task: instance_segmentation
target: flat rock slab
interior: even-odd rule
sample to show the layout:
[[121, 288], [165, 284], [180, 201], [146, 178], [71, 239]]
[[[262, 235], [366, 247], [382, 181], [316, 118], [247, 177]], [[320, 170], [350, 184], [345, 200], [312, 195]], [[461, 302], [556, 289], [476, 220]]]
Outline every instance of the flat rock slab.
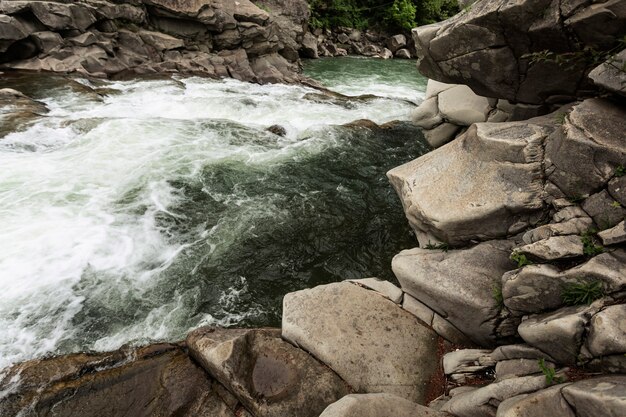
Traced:
[[626, 415], [626, 375], [614, 375], [612, 376], [601, 377], [577, 382], [563, 388], [562, 393], [566, 400], [576, 411], [576, 417], [621, 417]]
[[448, 413], [440, 412], [417, 404], [392, 394], [379, 393], [377, 394], [354, 394], [346, 396], [337, 402], [329, 406], [319, 417], [425, 417], [451, 417]]
[[198, 416], [235, 417], [231, 411], [214, 390], [212, 380], [199, 366], [194, 363], [180, 346], [162, 344], [131, 350], [97, 354], [76, 354], [41, 360], [33, 360], [12, 367], [0, 380], [0, 415], [4, 417], [27, 417], [44, 416], [67, 417], [122, 417], [126, 416], [141, 417], [193, 417]]
[[245, 407], [256, 416], [290, 416], [317, 417], [327, 406], [350, 392], [349, 387], [332, 371], [305, 352], [280, 339], [280, 330], [260, 330], [201, 328], [189, 333], [187, 340], [190, 353], [205, 369], [233, 393]]
[[622, 221], [617, 225], [610, 229], [605, 230], [598, 233], [599, 238], [602, 240], [603, 245], [613, 245], [626, 242], [626, 221]]
[[423, 403], [428, 382], [435, 372], [438, 362], [436, 333], [421, 324], [419, 320], [396, 304], [370, 291], [347, 282], [341, 282], [287, 294], [284, 299], [283, 306], [282, 334], [285, 339], [306, 350], [336, 372], [358, 392], [365, 393], [383, 392], [395, 394], [414, 402]]
[[405, 213], [422, 246], [439, 241], [455, 245], [465, 244], [472, 240], [485, 240], [503, 237], [519, 232], [538, 221], [545, 208], [543, 198], [544, 194], [542, 177], [543, 142], [551, 130], [550, 126], [530, 123], [513, 122], [509, 123], [481, 123], [471, 126], [468, 131], [452, 142], [402, 166], [392, 169], [387, 175], [401, 199]]
[[499, 290], [502, 274], [516, 266], [509, 259], [512, 243], [507, 241], [492, 241], [480, 244], [470, 249], [445, 251], [423, 249], [417, 248], [403, 251], [392, 260], [392, 268], [404, 291], [416, 298], [439, 314], [477, 343], [484, 345], [494, 344], [495, 336], [496, 319], [499, 314], [500, 306], [494, 296], [494, 288]]
[[583, 244], [580, 236], [572, 235], [570, 236], [556, 236], [523, 246], [515, 251], [526, 255], [531, 258], [546, 261], [578, 257], [584, 255]]

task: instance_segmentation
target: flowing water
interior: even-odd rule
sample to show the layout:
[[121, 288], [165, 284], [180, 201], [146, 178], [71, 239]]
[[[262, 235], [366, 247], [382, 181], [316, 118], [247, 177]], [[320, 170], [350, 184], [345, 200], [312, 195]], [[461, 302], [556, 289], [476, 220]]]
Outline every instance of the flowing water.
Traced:
[[[198, 325], [247, 326], [280, 325], [281, 299], [287, 292], [348, 278], [375, 276], [391, 279], [390, 261], [395, 252], [415, 244], [398, 201], [385, 176], [386, 171], [427, 151], [418, 131], [406, 124], [379, 131], [338, 126], [356, 119], [368, 118], [379, 123], [407, 119], [414, 102], [421, 100], [425, 84], [410, 62], [338, 59], [307, 62], [306, 72], [336, 91], [352, 95], [375, 94], [383, 98], [344, 99], [325, 96], [316, 90], [297, 86], [247, 84], [231, 80], [218, 81], [195, 78], [157, 79], [93, 83], [50, 76], [4, 78], [0, 84], [17, 88], [46, 103], [51, 112], [35, 123], [0, 140], [0, 369], [16, 361], [54, 353], [115, 349], [125, 343], [144, 343], [158, 339], [178, 340]], [[283, 138], [264, 130], [277, 123], [288, 132]]]

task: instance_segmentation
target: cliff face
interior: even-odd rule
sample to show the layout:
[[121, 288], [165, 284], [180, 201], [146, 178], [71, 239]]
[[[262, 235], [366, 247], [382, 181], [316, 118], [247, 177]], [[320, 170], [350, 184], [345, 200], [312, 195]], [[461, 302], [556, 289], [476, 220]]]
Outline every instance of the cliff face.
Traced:
[[77, 1], [0, 1], [0, 68], [74, 73], [103, 77], [170, 72], [188, 73], [214, 77], [231, 77], [246, 81], [271, 82], [294, 82], [297, 78], [300, 47], [308, 18], [308, 8], [305, 1], [272, 2], [263, 10], [248, 0], [232, 1], [208, 0], [185, 1], [169, 0], [138, 0], [130, 2], [91, 0]]

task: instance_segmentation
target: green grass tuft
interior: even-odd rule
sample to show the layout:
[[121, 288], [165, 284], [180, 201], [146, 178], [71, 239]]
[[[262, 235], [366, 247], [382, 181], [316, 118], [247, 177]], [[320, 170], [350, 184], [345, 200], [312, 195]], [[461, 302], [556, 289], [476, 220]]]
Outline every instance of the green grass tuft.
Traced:
[[578, 282], [566, 284], [562, 290], [561, 297], [564, 304], [572, 306], [581, 305], [589, 305], [594, 301], [603, 297], [605, 293], [604, 287], [602, 281], [589, 281], [579, 280]]

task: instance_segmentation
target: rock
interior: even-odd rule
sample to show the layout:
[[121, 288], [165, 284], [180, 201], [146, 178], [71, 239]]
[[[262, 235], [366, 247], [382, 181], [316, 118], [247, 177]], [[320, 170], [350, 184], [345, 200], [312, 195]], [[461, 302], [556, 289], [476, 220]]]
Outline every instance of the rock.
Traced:
[[70, 43], [78, 46], [85, 47], [95, 44], [97, 41], [97, 39], [94, 34], [90, 32], [87, 32], [72, 38], [67, 39]]
[[443, 123], [438, 126], [424, 132], [425, 138], [429, 144], [434, 148], [440, 147], [453, 140], [461, 129], [459, 126], [451, 123]]
[[595, 311], [593, 307], [581, 306], [583, 307], [567, 307], [553, 312], [540, 315], [534, 315], [523, 321], [518, 328], [519, 334], [526, 343], [548, 354], [560, 364], [571, 364], [577, 362], [583, 334], [586, 326]]
[[589, 332], [586, 342], [586, 346], [590, 353], [595, 357], [607, 356], [613, 354], [626, 354], [626, 305], [624, 304], [610, 306], [593, 316], [591, 320]]
[[412, 57], [410, 51], [407, 49], [400, 49], [395, 52], [395, 57], [401, 59], [411, 59]]
[[66, 4], [47, 1], [29, 2], [30, 9], [36, 18], [49, 29], [55, 31], [76, 29], [83, 31], [96, 22], [96, 18], [91, 8], [81, 4]]
[[[496, 381], [501, 381], [505, 379], [530, 375], [537, 374], [542, 372], [536, 359], [526, 359], [523, 358], [519, 359], [514, 359], [501, 361], [497, 362], [495, 369], [496, 377]], [[550, 362], [545, 362], [545, 366], [552, 368], [554, 368], [554, 364]]]
[[547, 310], [558, 308], [563, 305], [562, 294], [564, 289], [567, 285], [576, 283], [601, 281], [605, 292], [609, 294], [626, 289], [626, 254], [620, 250], [610, 253], [603, 253], [578, 266], [562, 271], [552, 265], [529, 265], [517, 270], [505, 273], [502, 278], [502, 293], [505, 306], [510, 310], [518, 315], [541, 312]]
[[603, 63], [590, 72], [589, 76], [595, 84], [609, 91], [626, 96], [626, 72], [622, 70], [622, 69], [626, 63], [626, 49], [620, 52]]
[[391, 301], [350, 283], [344, 282], [317, 287], [285, 295], [283, 306], [282, 334], [285, 339], [306, 350], [331, 368], [358, 392], [382, 392], [394, 394], [416, 402], [423, 402], [427, 384], [436, 368], [435, 353], [437, 349], [436, 334], [422, 325], [416, 318]]
[[562, 128], [556, 131], [547, 142], [545, 151], [546, 171], [549, 181], [557, 186], [560, 191], [570, 198], [579, 198], [593, 193], [604, 186], [613, 176], [616, 168], [626, 160], [626, 143], [623, 139], [623, 133], [626, 129], [626, 109], [603, 99], [588, 99], [573, 107], [570, 113], [564, 120]]
[[605, 376], [577, 382], [567, 386], [562, 389], [562, 394], [566, 400], [576, 411], [576, 417], [592, 417], [596, 416], [611, 417], [617, 417], [624, 416], [626, 412], [626, 397], [624, 394], [626, 391], [626, 376], [622, 375], [616, 375], [612, 376]]
[[[512, 3], [505, 0], [475, 2], [468, 10], [444, 22], [419, 27], [412, 31], [420, 61], [419, 69], [425, 76], [447, 83], [467, 84], [477, 94], [489, 97], [502, 98], [515, 102], [537, 104], [563, 97], [574, 97], [589, 86], [579, 81], [585, 77], [587, 70], [585, 64], [571, 65], [565, 68], [550, 60], [531, 60], [528, 56], [548, 49], [558, 54], [578, 54], [586, 47], [609, 49], [611, 43], [621, 36], [626, 19], [626, 12], [617, 0], [590, 5], [586, 1], [573, 4], [566, 13], [560, 6], [559, 0], [522, 0]], [[540, 17], [535, 13], [539, 6], [543, 12]]]
[[315, 59], [319, 57], [318, 52], [317, 40], [310, 32], [306, 32], [303, 39], [302, 44], [300, 51], [301, 56], [305, 58], [311, 58]]
[[498, 404], [507, 399], [521, 394], [530, 393], [546, 387], [546, 378], [543, 376], [530, 376], [508, 379], [490, 384], [484, 387], [454, 396], [441, 409], [441, 411], [447, 412], [457, 417], [495, 417]]
[[562, 209], [553, 216], [553, 223], [542, 225], [525, 233], [522, 238], [524, 243], [529, 244], [544, 240], [554, 236], [581, 235], [587, 232], [593, 225], [593, 221], [579, 206], [570, 206]]
[[282, 137], [286, 136], [287, 132], [285, 128], [283, 126], [277, 125], [273, 125], [269, 127], [266, 130], [274, 134]]
[[443, 120], [439, 113], [438, 102], [437, 97], [432, 97], [422, 102], [420, 105], [411, 112], [411, 121], [416, 125], [425, 129], [432, 129], [443, 122]]
[[385, 48], [379, 53], [380, 58], [385, 59], [389, 59], [393, 58], [393, 54], [389, 49]]
[[292, 346], [280, 338], [280, 330], [260, 330], [201, 328], [190, 333], [187, 338], [190, 354], [212, 375], [226, 387], [240, 400], [242, 404], [256, 416], [285, 416], [292, 415], [316, 417], [329, 405], [350, 392], [348, 387], [337, 375], [303, 351]]
[[500, 346], [493, 351], [491, 355], [492, 359], [499, 362], [504, 360], [521, 359], [532, 359], [536, 360], [541, 359], [546, 359], [552, 361], [552, 359], [543, 352], [538, 349], [525, 344], [514, 344], [508, 345]]
[[403, 294], [403, 300], [402, 307], [427, 325], [432, 326], [433, 321], [435, 312], [427, 306], [408, 294]]
[[547, 261], [577, 257], [583, 255], [583, 244], [580, 236], [571, 236], [556, 236], [541, 240], [531, 244], [523, 246], [515, 250], [516, 253], [520, 253], [526, 255], [532, 259], [537, 259]]
[[401, 34], [399, 34], [389, 38], [387, 42], [387, 46], [392, 53], [394, 53], [399, 50], [403, 48], [407, 45], [407, 40], [405, 36]]
[[400, 417], [448, 417], [449, 415], [414, 403], [403, 398], [394, 395], [383, 393], [377, 394], [352, 394], [344, 397], [324, 410], [320, 417], [385, 417], [389, 416]]
[[607, 190], [602, 190], [602, 191], [591, 196], [582, 203], [583, 210], [590, 216], [601, 230], [604, 230], [615, 226], [626, 218], [626, 210], [620, 203], [615, 201], [610, 195]]
[[607, 190], [612, 197], [623, 206], [626, 206], [626, 175], [621, 176], [613, 178], [609, 182]]
[[442, 92], [457, 86], [453, 84], [448, 84], [439, 82], [435, 80], [429, 79], [427, 83], [426, 94], [426, 99], [437, 96]]
[[459, 373], [475, 373], [487, 370], [488, 368], [492, 367], [497, 363], [490, 358], [491, 351], [479, 349], [464, 349], [446, 353], [443, 357], [443, 365], [444, 373], [448, 375]]
[[36, 120], [40, 118], [49, 111], [45, 104], [41, 102], [33, 100], [22, 93], [16, 90], [9, 88], [0, 89], [0, 138], [14, 132], [23, 130]]
[[512, 243], [505, 241], [493, 241], [480, 244], [468, 250], [451, 250], [447, 252], [417, 248], [403, 251], [393, 258], [392, 268], [404, 291], [418, 299], [451, 323], [475, 342], [481, 345], [494, 344], [496, 319], [499, 314], [500, 307], [494, 297], [494, 288], [499, 288], [501, 275], [513, 266], [509, 258]]
[[142, 30], [137, 33], [146, 44], [153, 46], [156, 50], [163, 51], [180, 48], [184, 47], [184, 42], [180, 39], [175, 38], [175, 37], [158, 32], [149, 31], [145, 30]]
[[563, 397], [561, 391], [566, 385], [561, 384], [556, 386], [544, 389], [532, 394], [513, 397], [502, 402], [498, 408], [497, 417], [553, 417], [557, 416], [562, 417], [576, 417], [576, 415], [568, 403]]
[[392, 301], [397, 304], [401, 304], [403, 297], [403, 293], [401, 289], [397, 287], [389, 281], [381, 280], [377, 278], [367, 278], [363, 279], [353, 279], [348, 281], [366, 288], [373, 290], [377, 292], [386, 298]]
[[468, 131], [449, 144], [388, 172], [388, 177], [401, 198], [406, 215], [422, 246], [430, 241], [442, 241], [455, 245], [461, 245], [475, 239], [485, 240], [507, 236], [518, 232], [538, 221], [544, 211], [542, 171], [543, 141], [551, 131], [551, 127], [542, 124], [523, 122], [505, 123], [481, 123], [471, 126]]
[[22, 23], [13, 17], [0, 14], [0, 53], [5, 52], [11, 44], [18, 40], [24, 39], [29, 35], [28, 30]]
[[469, 87], [462, 85], [458, 85], [439, 93], [438, 100], [439, 109], [444, 119], [457, 125], [464, 126], [469, 126], [474, 123], [485, 122], [489, 113], [492, 108], [487, 98], [476, 95]]
[[451, 343], [462, 346], [472, 346], [473, 344], [471, 340], [460, 330], [446, 319], [438, 314], [434, 313], [433, 320], [431, 325], [433, 330], [439, 335]]
[[337, 41], [341, 44], [347, 44], [350, 40], [349, 36], [348, 35], [344, 33], [340, 33], [337, 37]]
[[366, 56], [373, 56], [377, 55], [381, 52], [381, 48], [375, 45], [366, 45], [362, 50], [362, 54]]
[[10, 369], [0, 382], [0, 390], [7, 394], [0, 399], [0, 414], [5, 417], [54, 415], [60, 417], [81, 416], [85, 417], [114, 416], [155, 416], [208, 415], [218, 417], [235, 417], [213, 389], [211, 380], [202, 369], [192, 362], [180, 346], [160, 344], [134, 350], [97, 354], [76, 354], [53, 358], [25, 362]]
[[599, 232], [598, 235], [604, 246], [613, 245], [621, 243], [626, 242], [626, 221], [619, 222], [619, 224], [612, 228]]
[[63, 43], [63, 38], [58, 34], [54, 32], [46, 31], [41, 32], [36, 32], [31, 35], [31, 37], [41, 52], [47, 53], [59, 46]]

